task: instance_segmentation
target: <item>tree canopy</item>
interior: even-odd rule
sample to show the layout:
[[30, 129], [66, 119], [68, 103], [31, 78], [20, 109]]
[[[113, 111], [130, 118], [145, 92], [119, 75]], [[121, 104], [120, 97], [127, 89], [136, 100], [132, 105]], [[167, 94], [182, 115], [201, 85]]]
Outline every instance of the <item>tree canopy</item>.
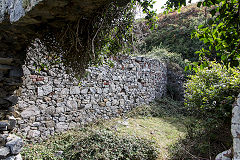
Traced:
[[[212, 16], [205, 25], [198, 26], [198, 29], [193, 32], [192, 37], [197, 38], [205, 43], [208, 47], [208, 49], [204, 48], [197, 52], [200, 58], [200, 63], [201, 68], [207, 66], [209, 60], [217, 60], [227, 66], [239, 66], [240, 50], [240, 9], [239, 0], [231, 0], [227, 1], [223, 0], [205, 0], [197, 4], [198, 7], [208, 7]], [[173, 9], [178, 9], [182, 6], [187, 4], [187, 0], [168, 0], [165, 5], [165, 10], [169, 11]], [[144, 1], [144, 3], [139, 0], [136, 1], [140, 1], [141, 6], [143, 7], [143, 11], [147, 11], [145, 8], [152, 8], [152, 1], [150, 0]], [[154, 16], [154, 12], [148, 10], [147, 14], [146, 18], [151, 18], [149, 17]], [[199, 63], [194, 62], [194, 65], [199, 65]], [[191, 2], [191, 0], [188, 1]]]
[[[200, 56], [201, 65], [199, 66], [203, 67], [208, 66], [206, 62], [210, 59], [206, 59], [206, 55], [211, 55], [216, 54], [215, 60], [220, 59], [220, 62], [227, 66], [239, 66], [240, 50], [240, 9], [239, 0], [231, 0], [227, 1], [223, 0], [205, 0], [198, 3], [198, 7], [207, 7], [211, 9], [210, 13], [211, 13], [212, 17], [207, 23], [206, 25], [202, 25], [198, 26], [198, 29], [194, 32], [192, 36], [198, 38], [202, 41], [209, 46], [207, 50], [203, 48], [197, 52]], [[170, 0], [166, 3], [168, 9], [173, 7], [177, 8], [182, 5], [186, 5], [186, 1], [182, 0]]]

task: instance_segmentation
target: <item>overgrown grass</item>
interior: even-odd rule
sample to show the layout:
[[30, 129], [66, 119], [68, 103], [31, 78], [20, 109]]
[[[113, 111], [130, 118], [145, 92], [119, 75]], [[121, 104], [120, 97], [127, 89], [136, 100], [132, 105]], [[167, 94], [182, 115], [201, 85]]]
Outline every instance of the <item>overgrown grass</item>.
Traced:
[[122, 160], [129, 159], [129, 160], [152, 159], [153, 160], [157, 158], [157, 151], [153, 141], [129, 135], [122, 136], [112, 131], [107, 128], [97, 127], [86, 127], [76, 131], [70, 131], [63, 134], [57, 135], [45, 142], [41, 144], [30, 145], [26, 145], [22, 153], [24, 159], [34, 159], [38, 160], [42, 159], [57, 160], [69, 159], [74, 160], [84, 159], [85, 160], [102, 159], [100, 160], [117, 159]]
[[[218, 128], [217, 126], [220, 122], [214, 124], [207, 122], [210, 120], [207, 118], [198, 118], [194, 116], [196, 115], [185, 108], [182, 102], [175, 101], [170, 98], [164, 98], [159, 100], [155, 104], [148, 106], [142, 106], [135, 109], [130, 113], [130, 117], [134, 117], [141, 118], [146, 117], [155, 118], [163, 120], [168, 123], [163, 127], [160, 127], [159, 131], [165, 128], [167, 131], [167, 125], [171, 124], [171, 128], [177, 127], [178, 134], [181, 135], [177, 138], [173, 138], [171, 134], [168, 135], [171, 137], [165, 136], [164, 140], [166, 143], [165, 145], [161, 145], [161, 143], [156, 140], [157, 144], [158, 144], [167, 148], [162, 149], [162, 155], [159, 155], [160, 159], [214, 159], [217, 154], [230, 148], [232, 143], [232, 139], [230, 129], [230, 125], [225, 125]], [[173, 134], [176, 133], [174, 129], [172, 131]], [[159, 138], [158, 140], [162, 141], [163, 139]], [[213, 130], [216, 126], [217, 129]], [[171, 139], [171, 142], [167, 141]]]
[[[26, 145], [23, 152], [24, 159], [104, 159], [137, 159], [152, 160], [156, 159], [160, 160], [175, 159], [199, 159], [203, 158], [208, 159], [213, 159], [216, 154], [228, 147], [222, 146], [228, 139], [221, 137], [227, 134], [224, 129], [222, 133], [211, 133], [217, 136], [215, 140], [209, 139], [208, 126], [205, 125], [203, 120], [199, 120], [189, 115], [182, 102], [175, 101], [170, 98], [163, 98], [150, 105], [146, 105], [140, 106], [134, 109], [128, 114], [121, 118], [116, 118], [109, 121], [103, 121], [80, 129], [57, 135], [46, 141], [40, 144]], [[62, 156], [56, 156], [60, 154]]]
[[[173, 109], [178, 105], [174, 101], [170, 101], [170, 99], [163, 99], [161, 102], [163, 106], [158, 106], [159, 102], [152, 105], [141, 106], [135, 109], [123, 118], [117, 118], [110, 121], [101, 122], [78, 130], [72, 131], [62, 134], [56, 135], [42, 144], [26, 145], [23, 151], [23, 155], [24, 159], [135, 159], [146, 159], [150, 160], [159, 159], [169, 159], [168, 147], [175, 144], [182, 138], [186, 136], [186, 129], [183, 123], [184, 119], [179, 120], [180, 117], [172, 117], [170, 111], [166, 111], [167, 108], [175, 110], [175, 113], [178, 114], [178, 109]], [[59, 152], [63, 152], [60, 156], [56, 156]], [[125, 155], [122, 155], [124, 151]]]

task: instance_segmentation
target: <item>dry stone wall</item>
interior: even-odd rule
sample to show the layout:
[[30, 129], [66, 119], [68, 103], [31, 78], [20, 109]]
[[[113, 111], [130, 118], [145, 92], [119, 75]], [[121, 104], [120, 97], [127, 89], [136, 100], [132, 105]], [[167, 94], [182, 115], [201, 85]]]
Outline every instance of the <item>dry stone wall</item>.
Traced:
[[232, 115], [233, 113], [232, 119], [232, 123], [231, 130], [233, 138], [233, 158], [234, 156], [233, 160], [240, 160], [240, 95], [239, 93], [238, 98], [236, 102], [233, 106]]
[[233, 147], [230, 149], [221, 153], [216, 156], [215, 160], [240, 160], [240, 94], [239, 94], [237, 99], [235, 103], [233, 104], [232, 117], [231, 131], [233, 139]]
[[17, 160], [21, 160], [21, 155], [19, 154], [23, 146], [23, 141], [21, 138], [11, 134], [12, 130], [16, 127], [16, 120], [14, 116], [14, 105], [16, 105], [17, 101], [17, 97], [15, 96], [14, 91], [22, 84], [22, 80], [21, 78], [23, 75], [22, 68], [21, 66], [23, 62], [20, 57], [15, 56], [14, 57], [10, 51], [10, 53], [6, 52], [2, 52], [2, 54], [0, 54], [0, 159], [3, 160], [7, 159], [8, 160], [12, 159]]
[[140, 57], [132, 57], [118, 58], [113, 61], [114, 67], [106, 65], [98, 67], [89, 67], [87, 74], [84, 79], [78, 80], [71, 75], [67, 73], [65, 68], [61, 63], [51, 64], [48, 69], [45, 68], [38, 72], [35, 64], [40, 63], [48, 65], [53, 62], [46, 52], [36, 45], [29, 50], [27, 60], [29, 63], [23, 66], [24, 75], [22, 87], [18, 91], [21, 95], [17, 106], [18, 122], [17, 121], [18, 129], [15, 131], [25, 136], [31, 141], [45, 139], [57, 132], [61, 132], [70, 129], [81, 127], [82, 125], [102, 119], [109, 119], [121, 115], [130, 110], [137, 105], [146, 104], [164, 95], [166, 91], [167, 75], [167, 70], [165, 64], [157, 60]]

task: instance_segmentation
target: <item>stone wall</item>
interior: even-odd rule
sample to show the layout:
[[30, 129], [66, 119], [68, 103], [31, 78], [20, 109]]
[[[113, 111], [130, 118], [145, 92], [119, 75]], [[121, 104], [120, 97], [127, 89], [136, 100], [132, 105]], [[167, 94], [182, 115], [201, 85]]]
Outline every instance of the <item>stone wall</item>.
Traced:
[[240, 160], [240, 95], [239, 93], [238, 98], [236, 102], [233, 106], [232, 115], [233, 113], [232, 119], [232, 123], [231, 130], [233, 138], [233, 154], [234, 160]]
[[167, 64], [167, 93], [172, 99], [180, 101], [184, 101], [184, 82], [185, 78], [183, 69], [177, 64], [175, 63], [171, 63], [171, 62]]
[[232, 116], [232, 120], [231, 131], [233, 139], [233, 146], [232, 148], [217, 155], [215, 159], [218, 160], [240, 160], [240, 93], [236, 101], [233, 105]]
[[[140, 57], [135, 57], [115, 58], [113, 67], [106, 65], [99, 67], [89, 67], [87, 74], [84, 79], [78, 80], [71, 75], [67, 73], [66, 69], [61, 63], [49, 64], [53, 62], [44, 49], [45, 48], [36, 46], [28, 50], [27, 62], [30, 62], [23, 66], [24, 74], [23, 83], [22, 87], [18, 90], [19, 98], [19, 102], [16, 106], [16, 115], [18, 115], [18, 129], [15, 131], [25, 136], [31, 141], [45, 139], [55, 133], [82, 126], [83, 125], [101, 119], [109, 119], [121, 115], [136, 106], [142, 104], [146, 104], [157, 98], [159, 98], [164, 95], [166, 91], [167, 75], [166, 65], [158, 60], [149, 59]], [[35, 64], [42, 63], [46, 67], [38, 72]]]
[[14, 116], [14, 106], [17, 102], [17, 98], [14, 94], [14, 92], [22, 83], [21, 77], [23, 76], [22, 67], [23, 66], [21, 66], [23, 62], [20, 57], [15, 56], [15, 57], [10, 53], [6, 52], [5, 54], [0, 54], [0, 159], [6, 159], [4, 158], [19, 160], [21, 159], [21, 155], [19, 154], [23, 145], [23, 141], [21, 138], [11, 134], [11, 131], [15, 128], [16, 124], [16, 120]]
[[[65, 67], [57, 64], [48, 70], [37, 73], [34, 67], [34, 59], [31, 63], [24, 66], [25, 73], [23, 87], [22, 85], [22, 65], [26, 55], [25, 49], [36, 37], [41, 38], [51, 28], [52, 31], [59, 31], [67, 25], [71, 23], [79, 22], [79, 18], [85, 21], [86, 17], [91, 22], [97, 11], [104, 6], [112, 2], [112, 0], [29, 0], [0, 0], [0, 104], [0, 159], [12, 159], [21, 160], [20, 152], [23, 145], [22, 139], [10, 133], [14, 131], [25, 135], [29, 138], [34, 137], [35, 139], [46, 138], [56, 132], [79, 126], [99, 118], [109, 118], [120, 114], [130, 109], [134, 106], [149, 101], [155, 97], [162, 94], [165, 89], [164, 69], [165, 65], [159, 62], [140, 58], [132, 59], [124, 59], [115, 63], [117, 64], [115, 68], [90, 68], [90, 73], [86, 79], [81, 83], [70, 75], [63, 71]], [[121, 5], [125, 5], [127, 1], [118, 1]], [[131, 68], [131, 61], [138, 65]], [[17, 96], [20, 96], [20, 103], [16, 104], [18, 100]], [[48, 56], [44, 53], [42, 59], [44, 59]], [[132, 75], [135, 75], [134, 79], [128, 78]], [[36, 55], [43, 55], [36, 51]], [[158, 66], [163, 68], [154, 70]], [[161, 75], [163, 79], [156, 77]], [[118, 78], [114, 80], [113, 75]], [[14, 129], [17, 124], [19, 128]], [[22, 86], [18, 91], [19, 86]], [[146, 65], [151, 64], [151, 66]]]

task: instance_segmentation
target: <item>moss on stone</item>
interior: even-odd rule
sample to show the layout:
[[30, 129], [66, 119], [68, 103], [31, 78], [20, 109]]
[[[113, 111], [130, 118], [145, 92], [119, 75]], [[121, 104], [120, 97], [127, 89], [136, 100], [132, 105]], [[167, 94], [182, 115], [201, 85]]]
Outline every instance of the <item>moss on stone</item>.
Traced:
[[22, 7], [25, 9], [31, 5], [31, 4], [30, 0], [22, 0]]

